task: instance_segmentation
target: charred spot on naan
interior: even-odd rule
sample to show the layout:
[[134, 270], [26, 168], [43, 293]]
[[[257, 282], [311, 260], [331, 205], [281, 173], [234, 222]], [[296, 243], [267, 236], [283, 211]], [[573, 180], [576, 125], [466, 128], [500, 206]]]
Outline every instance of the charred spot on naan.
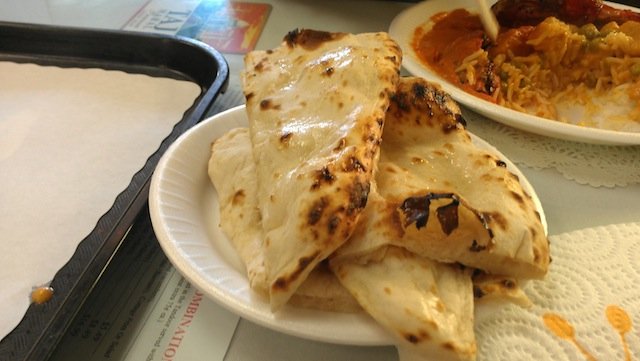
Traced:
[[269, 99], [264, 99], [260, 101], [259, 106], [260, 104], [260, 109], [264, 111], [271, 110], [280, 110], [281, 108], [282, 107], [278, 104], [273, 103], [273, 101]]
[[308, 267], [319, 256], [320, 252], [315, 252], [314, 254], [304, 257], [299, 258], [297, 267], [294, 271], [287, 275], [282, 276], [277, 278], [271, 286], [272, 290], [287, 290], [291, 284], [297, 280], [297, 279]]
[[483, 218], [487, 223], [489, 225], [494, 225], [499, 227], [504, 230], [508, 230], [508, 221], [506, 217], [501, 213], [496, 211], [493, 211], [489, 212], [484, 212], [483, 214]]
[[439, 198], [453, 195], [451, 194], [441, 194], [437, 195], [429, 192], [427, 195], [419, 197], [418, 196], [405, 199], [400, 206], [400, 209], [405, 216], [405, 228], [411, 224], [415, 224], [416, 228], [419, 229], [425, 227], [429, 219], [431, 199]]
[[362, 131], [363, 141], [372, 145], [376, 146], [380, 144], [381, 140], [380, 132], [384, 125], [384, 119], [379, 117], [376, 121], [377, 126], [373, 123], [369, 123], [365, 126], [368, 127]]
[[[464, 129], [466, 126], [466, 122], [462, 116], [458, 106], [448, 93], [444, 92], [440, 87], [434, 84], [425, 82], [401, 82], [397, 90], [391, 99], [391, 103], [389, 111], [395, 113], [395, 119], [402, 121], [413, 121], [417, 125], [425, 125], [432, 126], [438, 123], [444, 133], [449, 133], [457, 129]], [[432, 120], [437, 118], [437, 122]], [[422, 123], [427, 121], [427, 125]], [[406, 115], [415, 115], [413, 117]]]
[[311, 190], [319, 189], [323, 185], [330, 185], [336, 180], [336, 176], [333, 173], [328, 166], [324, 166], [320, 170], [316, 171], [315, 177], [313, 182], [311, 186]]
[[[357, 177], [354, 182], [341, 188], [335, 189], [339, 193], [344, 193], [348, 198], [348, 203], [344, 204], [331, 201], [331, 197], [327, 196], [320, 197], [311, 205], [307, 214], [306, 223], [301, 227], [316, 227], [312, 231], [315, 239], [323, 239], [322, 234], [334, 235], [337, 231], [342, 231], [339, 236], [346, 237], [350, 235], [352, 226], [356, 220], [356, 216], [362, 211], [366, 205], [371, 184], [367, 181], [360, 181]], [[333, 176], [328, 173], [320, 171], [317, 181], [319, 182], [317, 188], [320, 188], [323, 182], [335, 182]], [[326, 233], [322, 232], [322, 228], [326, 228]]]
[[261, 72], [265, 70], [269, 63], [268, 59], [269, 58], [265, 57], [263, 58], [255, 64], [253, 70], [256, 72]]
[[[406, 198], [398, 208], [404, 219], [403, 226], [406, 228], [413, 224], [418, 229], [426, 227], [431, 210], [431, 204], [433, 200], [450, 199], [450, 203], [437, 207], [435, 213], [443, 233], [447, 235], [451, 234], [459, 226], [458, 207], [462, 204], [460, 199], [455, 193], [447, 193], [427, 192], [426, 194], [414, 196]], [[478, 221], [480, 221], [485, 229], [491, 234], [490, 228], [486, 216], [467, 206], [477, 217]]]
[[322, 217], [325, 210], [329, 203], [327, 197], [322, 197], [314, 202], [309, 212], [307, 217], [308, 221], [307, 223], [312, 226], [318, 223]]
[[328, 233], [331, 234], [335, 234], [336, 231], [339, 227], [341, 223], [342, 219], [339, 215], [335, 214], [329, 218], [328, 225]]
[[417, 332], [413, 333], [408, 332], [403, 335], [404, 338], [409, 342], [413, 344], [416, 344], [423, 341], [427, 341], [431, 339], [431, 338], [428, 332], [424, 330], [417, 330]]
[[336, 33], [307, 29], [294, 29], [285, 35], [284, 40], [288, 46], [292, 48], [298, 46], [308, 50], [312, 50], [318, 48], [322, 43], [339, 39], [348, 34], [344, 33]]
[[485, 245], [480, 245], [475, 238], [472, 242], [471, 246], [469, 247], [469, 251], [472, 252], [479, 252], [483, 251], [487, 249], [487, 246]]
[[438, 219], [441, 225], [443, 232], [447, 235], [451, 234], [459, 226], [458, 211], [459, 202], [457, 198], [453, 197], [451, 203], [441, 206], [437, 208], [436, 213]]
[[361, 181], [357, 179], [346, 189], [349, 195], [349, 201], [347, 206], [346, 213], [351, 216], [358, 214], [363, 210], [367, 203], [369, 193], [371, 184], [367, 181]]
[[344, 137], [339, 140], [337, 145], [336, 146], [333, 150], [336, 152], [342, 151], [345, 147], [347, 143], [347, 141]]
[[355, 156], [351, 156], [346, 159], [343, 165], [343, 170], [346, 172], [366, 172], [366, 168], [362, 162]]
[[235, 206], [243, 203], [246, 197], [245, 191], [243, 189], [239, 189], [233, 195], [231, 204]]
[[279, 140], [280, 142], [283, 146], [287, 146], [293, 135], [293, 133], [291, 132], [285, 132], [280, 136]]
[[[327, 76], [328, 77], [334, 74], [335, 70], [333, 66], [327, 61], [322, 61], [321, 64], [323, 66], [322, 73], [323, 76]], [[338, 104], [339, 107], [341, 107], [340, 102]]]
[[523, 196], [519, 193], [514, 191], [510, 191], [510, 194], [516, 201], [521, 207], [524, 206], [524, 200]]

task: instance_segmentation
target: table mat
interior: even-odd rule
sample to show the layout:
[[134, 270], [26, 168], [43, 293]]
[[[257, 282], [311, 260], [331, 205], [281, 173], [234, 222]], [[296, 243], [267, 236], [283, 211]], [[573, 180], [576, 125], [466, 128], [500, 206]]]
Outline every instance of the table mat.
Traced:
[[548, 137], [527, 132], [501, 124], [463, 107], [462, 110], [470, 131], [486, 140], [496, 147], [518, 165], [522, 165], [535, 169], [554, 169], [570, 180], [595, 187], [622, 187], [640, 183], [640, 146], [616, 146], [582, 143]]

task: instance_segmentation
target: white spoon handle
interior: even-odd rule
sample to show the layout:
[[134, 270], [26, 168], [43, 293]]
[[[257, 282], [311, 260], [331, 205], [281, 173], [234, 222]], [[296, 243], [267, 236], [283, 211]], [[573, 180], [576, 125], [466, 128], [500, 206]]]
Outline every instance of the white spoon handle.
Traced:
[[499, 25], [497, 20], [486, 0], [475, 0], [479, 8], [479, 15], [482, 22], [484, 28], [488, 36], [494, 41], [496, 40], [499, 30]]

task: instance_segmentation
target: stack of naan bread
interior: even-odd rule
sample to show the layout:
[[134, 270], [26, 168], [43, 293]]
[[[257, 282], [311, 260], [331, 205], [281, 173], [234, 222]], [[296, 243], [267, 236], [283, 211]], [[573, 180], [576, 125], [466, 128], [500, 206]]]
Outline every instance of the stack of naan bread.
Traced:
[[266, 51], [255, 51], [247, 54], [242, 74], [249, 128], [236, 128], [213, 142], [208, 172], [219, 196], [222, 230], [231, 240], [245, 264], [251, 288], [267, 297], [275, 313], [285, 304], [346, 312], [367, 312], [397, 338], [398, 352], [435, 360], [474, 360], [477, 352], [473, 328], [474, 300], [507, 299], [521, 303], [527, 301], [517, 282], [544, 277], [550, 261], [548, 240], [532, 199], [500, 158], [474, 145], [455, 102], [437, 86], [419, 78], [400, 77], [401, 49], [386, 33], [353, 34], [298, 30], [289, 33], [280, 47]]

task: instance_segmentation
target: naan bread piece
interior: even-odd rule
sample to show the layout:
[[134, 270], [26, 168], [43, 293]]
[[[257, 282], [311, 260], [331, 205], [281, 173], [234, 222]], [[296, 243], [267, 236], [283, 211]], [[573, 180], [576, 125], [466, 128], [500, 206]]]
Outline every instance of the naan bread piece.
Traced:
[[[507, 169], [505, 163], [489, 152], [476, 147], [464, 127], [459, 108], [450, 97], [438, 87], [420, 78], [402, 78], [386, 116], [383, 141], [376, 177], [377, 188], [383, 201], [378, 207], [378, 215], [372, 227], [382, 228], [376, 231], [385, 233], [393, 245], [403, 247], [418, 255], [446, 263], [456, 262], [494, 274], [523, 279], [544, 277], [549, 265], [549, 244], [544, 229], [531, 197], [523, 189], [517, 177]], [[368, 243], [350, 243], [341, 253], [367, 253], [379, 245]]]
[[257, 181], [248, 128], [234, 128], [213, 142], [211, 146], [211, 154], [208, 164], [208, 175], [213, 184], [218, 196], [220, 215], [220, 221], [219, 225], [224, 234], [229, 238], [245, 266], [250, 287], [254, 290], [265, 295], [268, 288], [264, 264], [263, 245], [264, 238], [261, 225], [261, 217], [257, 205]]
[[[258, 204], [256, 174], [248, 128], [235, 128], [213, 142], [208, 167], [208, 174], [218, 194], [220, 213], [220, 226], [224, 234], [229, 238], [245, 266], [251, 288], [259, 294], [268, 296], [268, 285], [264, 266], [263, 243], [263, 235]], [[357, 302], [328, 268], [326, 262], [322, 262], [312, 271], [288, 302], [294, 306], [341, 312], [357, 312], [362, 310]]]
[[458, 107], [452, 99], [438, 87], [420, 78], [407, 78], [402, 81], [387, 114], [384, 143], [377, 178], [378, 188], [385, 199], [396, 207], [403, 246], [418, 254], [444, 262], [457, 262], [495, 274], [519, 278], [541, 278], [546, 274], [550, 260], [548, 239], [531, 196], [525, 192], [517, 177], [506, 168], [506, 164], [492, 153], [475, 146], [466, 130]]
[[272, 309], [276, 310], [284, 304], [316, 265], [327, 257], [349, 237], [366, 202], [385, 115], [391, 94], [395, 91], [401, 60], [401, 48], [385, 33], [349, 34], [302, 30], [289, 33], [282, 45], [272, 50], [249, 52], [245, 58], [245, 69], [242, 75], [258, 182], [258, 201], [265, 236], [264, 257]]
[[357, 313], [363, 311], [362, 307], [346, 288], [341, 284], [333, 272], [329, 269], [328, 262], [324, 261], [316, 266], [305, 280], [295, 292], [290, 299], [288, 304], [296, 307], [326, 311], [349, 313]]
[[[374, 252], [362, 257], [330, 261], [331, 265], [341, 282], [353, 295], [364, 309], [379, 323], [395, 336], [400, 359], [431, 360], [475, 360], [476, 344], [474, 332], [474, 303], [470, 270], [458, 266], [442, 264], [416, 255], [400, 247], [389, 246], [379, 248]], [[364, 237], [375, 237], [380, 235], [368, 233]]]
[[372, 317], [396, 337], [396, 344], [401, 360], [475, 360], [476, 346], [474, 331], [474, 295], [471, 275], [473, 270], [457, 264], [445, 264], [415, 254], [404, 248], [392, 245], [398, 241], [397, 230], [387, 224], [391, 219], [388, 215], [394, 211], [380, 195], [374, 182], [371, 189], [368, 202], [356, 229], [350, 240], [332, 255], [330, 265], [337, 277]]

